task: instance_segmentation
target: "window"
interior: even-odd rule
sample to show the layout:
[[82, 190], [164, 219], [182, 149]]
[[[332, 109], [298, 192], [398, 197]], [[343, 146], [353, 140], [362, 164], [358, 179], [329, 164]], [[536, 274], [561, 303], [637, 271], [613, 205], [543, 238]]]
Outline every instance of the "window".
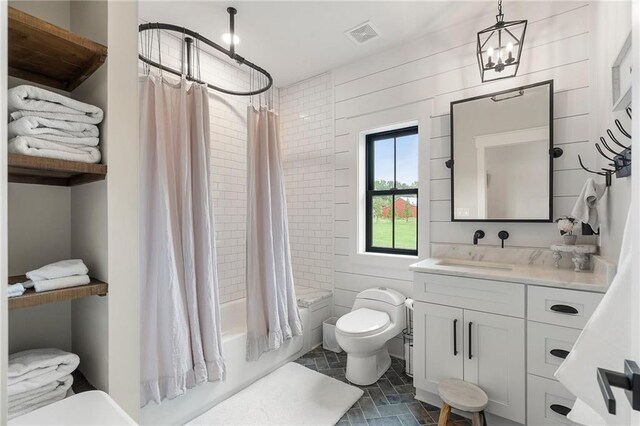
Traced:
[[417, 255], [417, 247], [418, 225], [417, 221], [418, 201], [418, 127], [413, 127], [366, 135], [366, 251], [371, 252], [412, 255]]

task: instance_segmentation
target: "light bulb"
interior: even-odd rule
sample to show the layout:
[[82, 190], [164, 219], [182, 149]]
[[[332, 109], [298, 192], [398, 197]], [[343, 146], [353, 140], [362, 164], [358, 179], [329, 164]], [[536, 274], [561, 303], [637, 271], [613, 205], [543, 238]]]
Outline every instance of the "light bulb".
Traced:
[[513, 43], [509, 42], [506, 47], [507, 51], [508, 52], [512, 52], [513, 50]]
[[[226, 44], [231, 44], [231, 35], [230, 33], [226, 33], [221, 35], [222, 39]], [[233, 44], [236, 45], [240, 43], [240, 41], [239, 37], [235, 34], [233, 36]]]

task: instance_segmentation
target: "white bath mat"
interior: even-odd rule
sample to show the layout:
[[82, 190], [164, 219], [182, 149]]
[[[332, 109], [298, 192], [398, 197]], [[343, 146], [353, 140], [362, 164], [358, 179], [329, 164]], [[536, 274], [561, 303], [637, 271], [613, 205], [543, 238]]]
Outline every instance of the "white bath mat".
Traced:
[[362, 390], [294, 363], [289, 363], [280, 368], [231, 397], [189, 423], [189, 425], [335, 425], [343, 415], [363, 394]]

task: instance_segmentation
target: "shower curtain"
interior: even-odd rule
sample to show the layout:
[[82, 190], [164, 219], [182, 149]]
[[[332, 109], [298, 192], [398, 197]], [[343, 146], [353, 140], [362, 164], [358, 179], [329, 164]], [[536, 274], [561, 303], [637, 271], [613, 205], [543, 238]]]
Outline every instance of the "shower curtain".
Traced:
[[279, 348], [285, 340], [302, 334], [302, 327], [295, 295], [290, 252], [283, 170], [280, 156], [279, 121], [278, 115], [264, 107], [257, 110], [250, 105], [247, 112], [248, 132], [248, 199], [247, 232], [247, 359], [251, 361], [259, 358], [262, 353]]
[[209, 116], [208, 95], [206, 86], [188, 83], [184, 78], [175, 85], [158, 76], [147, 75], [140, 78], [139, 91], [140, 124], [139, 131], [140, 157], [140, 271], [141, 405], [181, 395], [189, 388], [204, 382], [224, 379], [225, 369], [221, 351], [221, 336], [212, 199], [209, 184]]

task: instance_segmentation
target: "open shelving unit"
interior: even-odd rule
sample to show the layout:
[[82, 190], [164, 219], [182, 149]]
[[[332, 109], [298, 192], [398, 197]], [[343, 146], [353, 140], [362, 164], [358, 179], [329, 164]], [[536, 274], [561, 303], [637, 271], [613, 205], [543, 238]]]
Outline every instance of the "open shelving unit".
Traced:
[[[17, 297], [9, 298], [9, 308], [10, 310], [35, 306], [44, 304], [76, 299], [84, 297], [97, 295], [104, 296], [108, 293], [108, 284], [97, 279], [91, 278], [91, 282], [85, 285], [43, 292], [37, 293], [33, 288], [27, 289], [23, 295]], [[19, 283], [27, 280], [25, 275], [9, 277], [9, 284]]]
[[9, 6], [8, 11], [8, 65], [9, 75], [66, 91], [72, 91], [90, 76], [105, 62], [107, 55], [107, 47]]
[[104, 164], [96, 164], [70, 161], [16, 154], [8, 154], [8, 182], [21, 183], [50, 185], [63, 186], [73, 186], [86, 183], [104, 180], [107, 172], [107, 166]]

